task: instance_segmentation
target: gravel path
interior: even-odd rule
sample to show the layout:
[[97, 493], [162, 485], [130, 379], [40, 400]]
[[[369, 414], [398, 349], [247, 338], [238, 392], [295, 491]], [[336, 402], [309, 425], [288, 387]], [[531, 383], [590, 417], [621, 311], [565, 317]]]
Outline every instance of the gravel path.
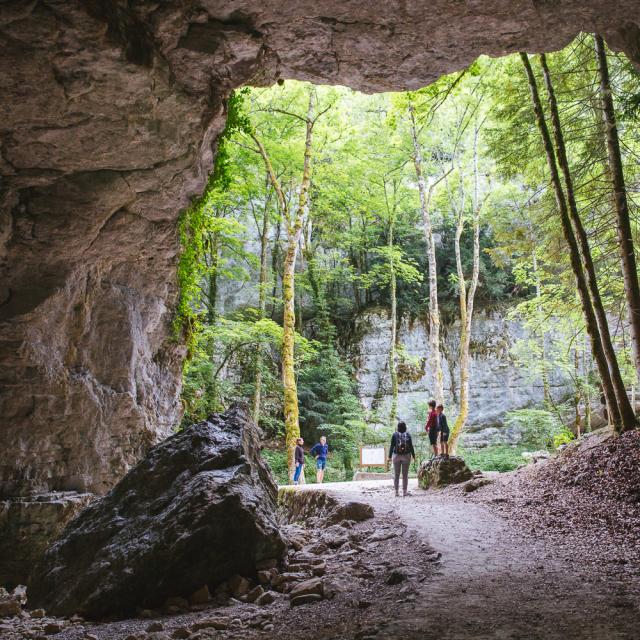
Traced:
[[635, 582], [626, 575], [614, 576], [609, 571], [601, 573], [591, 565], [582, 566], [579, 557], [575, 557], [555, 540], [550, 542], [532, 537], [522, 528], [513, 525], [488, 506], [469, 501], [457, 490], [423, 492], [412, 487], [412, 496], [396, 499], [387, 487], [373, 488], [369, 482], [356, 489], [353, 484], [331, 485], [329, 491], [370, 502], [378, 513], [393, 514], [407, 526], [407, 530], [442, 554], [439, 569], [431, 579], [423, 584], [415, 605], [400, 605], [395, 620], [381, 621], [368, 629], [375, 638], [506, 639], [636, 639], [640, 637], [640, 593]]

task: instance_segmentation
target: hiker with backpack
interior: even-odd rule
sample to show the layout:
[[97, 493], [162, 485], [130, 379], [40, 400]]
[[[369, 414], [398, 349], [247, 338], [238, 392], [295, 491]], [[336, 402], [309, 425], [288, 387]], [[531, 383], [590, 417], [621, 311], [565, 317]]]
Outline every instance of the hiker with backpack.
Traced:
[[407, 430], [406, 424], [402, 421], [397, 424], [397, 431], [392, 435], [389, 453], [389, 459], [393, 463], [394, 471], [394, 481], [395, 495], [399, 497], [399, 483], [400, 473], [402, 473], [403, 485], [403, 496], [408, 495], [408, 473], [412, 457], [415, 462], [415, 453], [411, 437]]

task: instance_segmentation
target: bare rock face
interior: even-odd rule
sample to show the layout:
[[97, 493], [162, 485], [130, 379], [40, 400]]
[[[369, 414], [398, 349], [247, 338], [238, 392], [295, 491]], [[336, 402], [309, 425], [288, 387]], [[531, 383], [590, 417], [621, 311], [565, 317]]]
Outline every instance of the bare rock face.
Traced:
[[477, 55], [560, 48], [581, 30], [602, 32], [610, 43], [640, 62], [640, 4], [635, 0], [488, 0], [482, 3], [411, 0], [297, 0], [177, 0], [173, 2], [10, 0], [0, 6], [0, 76], [2, 83], [0, 118], [0, 495], [18, 495], [53, 490], [104, 492], [154, 444], [166, 436], [179, 417], [179, 374], [183, 352], [171, 329], [177, 293], [178, 216], [191, 197], [201, 192], [212, 163], [216, 139], [223, 127], [225, 99], [232, 88], [249, 83], [266, 85], [282, 77], [343, 84], [367, 91], [413, 89], [471, 62]]
[[451, 457], [443, 457], [441, 456], [424, 461], [420, 466], [418, 473], [418, 484], [420, 488], [425, 489], [442, 487], [465, 482], [469, 480], [473, 477], [473, 473], [467, 466], [463, 458], [455, 456]]
[[80, 494], [72, 492], [63, 492], [8, 499], [0, 501], [0, 584], [12, 588], [20, 584], [28, 584], [31, 573], [46, 549], [61, 533], [66, 525], [88, 505], [95, 496], [91, 494]]
[[235, 408], [224, 414], [214, 414], [207, 421], [192, 425], [153, 448], [106, 496], [95, 501], [68, 526], [60, 539], [49, 548], [29, 587], [30, 604], [57, 615], [80, 614], [87, 617], [122, 616], [132, 613], [136, 607], [149, 608], [159, 607], [171, 596], [188, 597], [206, 584], [212, 589], [233, 575], [254, 575], [256, 562], [281, 556], [285, 547], [276, 522], [276, 487], [270, 472], [260, 457], [257, 430], [243, 409]]

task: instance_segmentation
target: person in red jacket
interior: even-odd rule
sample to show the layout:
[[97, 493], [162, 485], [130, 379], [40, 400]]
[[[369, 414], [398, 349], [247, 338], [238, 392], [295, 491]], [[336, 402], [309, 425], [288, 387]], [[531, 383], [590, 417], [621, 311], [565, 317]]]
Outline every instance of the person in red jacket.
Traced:
[[430, 408], [425, 427], [425, 430], [429, 438], [430, 445], [432, 446], [434, 458], [438, 456], [438, 415], [436, 411], [436, 400], [430, 400], [428, 404], [429, 408]]

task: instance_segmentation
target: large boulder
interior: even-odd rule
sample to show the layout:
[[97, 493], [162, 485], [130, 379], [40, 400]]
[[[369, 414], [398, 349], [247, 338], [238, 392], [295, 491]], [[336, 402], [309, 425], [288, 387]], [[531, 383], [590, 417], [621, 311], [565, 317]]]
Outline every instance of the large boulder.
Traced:
[[472, 478], [473, 474], [461, 457], [454, 456], [452, 457], [437, 457], [422, 462], [418, 472], [418, 483], [421, 488], [426, 489], [434, 487], [440, 487], [465, 482]]
[[86, 617], [124, 616], [133, 612], [136, 607], [151, 608], [159, 606], [170, 596], [187, 596], [206, 584], [213, 587], [235, 574], [254, 575], [256, 562], [282, 556], [285, 546], [276, 522], [277, 489], [269, 470], [260, 457], [257, 429], [242, 408], [234, 408], [224, 414], [214, 414], [206, 421], [192, 425], [156, 446], [104, 497], [94, 502], [67, 527], [61, 538], [48, 549], [32, 580], [30, 603], [57, 615], [81, 614]]

